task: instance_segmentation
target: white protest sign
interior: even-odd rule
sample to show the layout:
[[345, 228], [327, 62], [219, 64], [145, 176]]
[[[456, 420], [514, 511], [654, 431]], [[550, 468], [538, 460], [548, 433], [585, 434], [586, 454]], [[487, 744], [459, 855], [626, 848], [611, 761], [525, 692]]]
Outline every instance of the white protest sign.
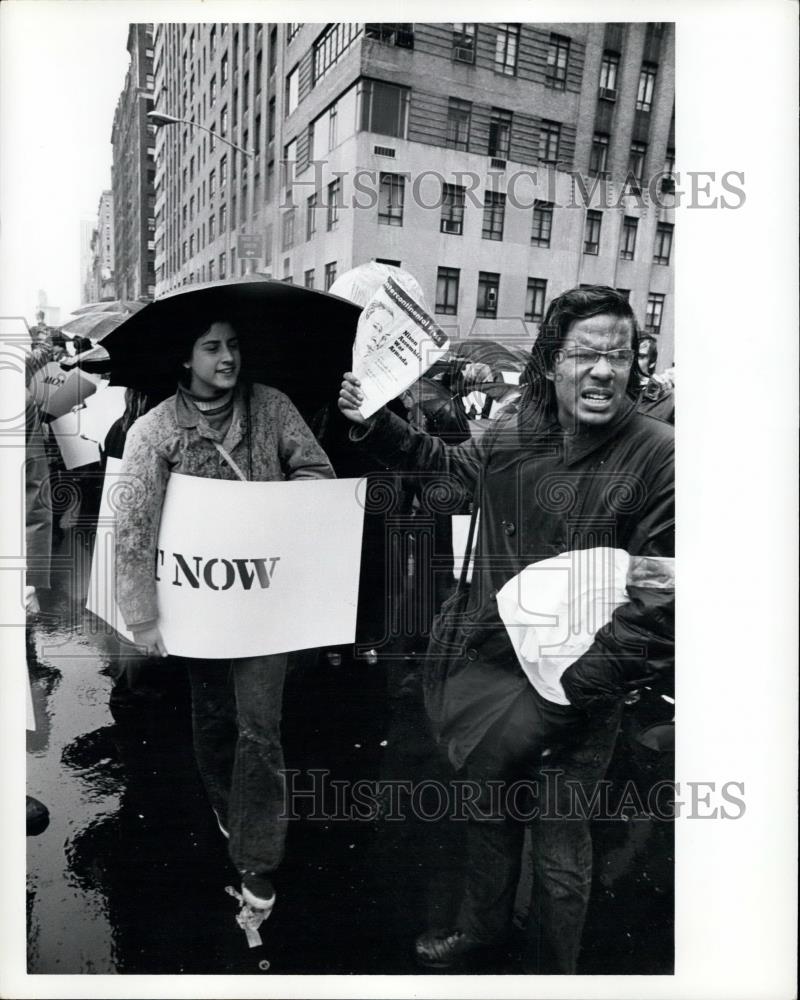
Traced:
[[119, 386], [110, 386], [101, 388], [87, 399], [84, 408], [79, 413], [80, 432], [83, 437], [102, 445], [110, 428], [115, 421], [124, 414], [125, 406], [125, 387]]
[[116, 602], [115, 565], [115, 493], [128, 487], [119, 484], [128, 481], [121, 476], [122, 459], [109, 458], [107, 462], [101, 501], [98, 514], [95, 542], [86, 605], [89, 611], [112, 626], [119, 634], [132, 642], [133, 637], [126, 627]]
[[361, 390], [365, 397], [360, 409], [361, 416], [368, 417], [419, 379], [430, 366], [447, 351], [449, 344], [447, 336], [419, 302], [393, 277], [388, 277], [365, 307], [359, 319], [353, 353], [353, 372], [361, 383]]
[[78, 412], [68, 412], [63, 416], [51, 422], [50, 427], [56, 439], [66, 469], [71, 470], [75, 468], [98, 462], [100, 458], [98, 443], [86, 440], [80, 436], [80, 420]]
[[161, 516], [155, 566], [160, 631], [170, 654], [201, 658], [237, 658], [354, 642], [363, 522], [363, 509], [356, 496], [358, 480], [312, 480], [272, 483], [214, 480], [175, 474], [170, 477]]

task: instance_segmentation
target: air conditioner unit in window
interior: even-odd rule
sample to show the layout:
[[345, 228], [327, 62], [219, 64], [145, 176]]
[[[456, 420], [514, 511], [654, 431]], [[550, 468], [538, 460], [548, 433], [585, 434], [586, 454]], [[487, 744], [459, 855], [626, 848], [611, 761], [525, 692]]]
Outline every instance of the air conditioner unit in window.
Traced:
[[394, 148], [376, 145], [373, 148], [374, 154], [394, 158], [396, 154], [396, 152]]
[[611, 102], [615, 102], [617, 97], [617, 89], [600, 87], [599, 90], [599, 98]]
[[495, 169], [504, 170], [506, 167], [506, 160], [501, 158], [497, 158], [493, 157], [491, 160], [491, 167]]
[[474, 62], [474, 48], [454, 47], [453, 52], [453, 57], [454, 61], [459, 61], [464, 63], [473, 64]]

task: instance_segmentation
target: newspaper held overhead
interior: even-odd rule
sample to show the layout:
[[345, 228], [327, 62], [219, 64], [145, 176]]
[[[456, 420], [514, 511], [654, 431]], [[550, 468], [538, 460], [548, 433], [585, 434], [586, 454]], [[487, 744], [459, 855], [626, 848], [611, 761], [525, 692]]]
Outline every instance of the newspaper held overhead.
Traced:
[[360, 410], [362, 417], [368, 417], [419, 379], [435, 361], [446, 353], [449, 347], [448, 337], [430, 315], [425, 305], [412, 294], [402, 271], [386, 278], [365, 307], [359, 320], [353, 351], [353, 372], [359, 380], [365, 398]]

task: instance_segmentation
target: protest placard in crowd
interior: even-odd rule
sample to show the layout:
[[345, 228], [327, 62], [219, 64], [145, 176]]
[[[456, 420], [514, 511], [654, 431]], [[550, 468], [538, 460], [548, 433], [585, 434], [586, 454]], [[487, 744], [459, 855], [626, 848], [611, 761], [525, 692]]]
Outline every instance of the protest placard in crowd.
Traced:
[[368, 417], [419, 379], [435, 361], [446, 353], [449, 343], [447, 336], [424, 307], [404, 285], [401, 273], [387, 278], [365, 307], [359, 320], [353, 351], [353, 371], [360, 381], [365, 400], [359, 410], [364, 417]]
[[47, 417], [57, 419], [65, 415], [75, 406], [83, 402], [97, 390], [97, 380], [83, 372], [76, 370], [66, 374], [57, 362], [49, 362], [35, 373], [31, 380], [30, 390], [36, 404]]
[[122, 636], [132, 642], [133, 636], [127, 629], [116, 602], [115, 573], [115, 531], [114, 508], [117, 503], [124, 502], [125, 481], [120, 472], [122, 463], [121, 459], [107, 458], [101, 501], [98, 514], [97, 527], [86, 605], [87, 609], [102, 620], [109, 624]]
[[280, 482], [246, 482], [217, 480], [174, 474], [170, 478], [161, 518], [155, 564], [160, 631], [170, 654], [202, 658], [237, 658], [354, 642], [364, 512], [356, 497], [357, 479]]
[[100, 458], [99, 448], [96, 442], [86, 440], [80, 436], [80, 421], [79, 412], [71, 411], [51, 422], [50, 426], [59, 448], [66, 469], [70, 470], [98, 462]]
[[83, 437], [102, 445], [110, 428], [115, 421], [124, 414], [125, 406], [125, 388], [121, 386], [109, 386], [103, 385], [92, 395], [87, 398], [85, 406], [80, 412], [80, 432]]

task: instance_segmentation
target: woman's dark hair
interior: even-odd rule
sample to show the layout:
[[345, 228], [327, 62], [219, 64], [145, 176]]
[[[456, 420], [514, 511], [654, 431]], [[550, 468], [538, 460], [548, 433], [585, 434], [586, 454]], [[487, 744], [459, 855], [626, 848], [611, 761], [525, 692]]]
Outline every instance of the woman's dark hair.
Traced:
[[149, 393], [138, 389], [126, 388], [125, 393], [125, 409], [121, 421], [121, 429], [125, 434], [137, 419], [146, 413], [163, 399], [163, 393]]
[[632, 347], [634, 355], [626, 391], [631, 398], [637, 398], [639, 389], [639, 377], [637, 363], [639, 328], [633, 311], [626, 297], [612, 287], [598, 285], [570, 289], [551, 301], [540, 327], [539, 335], [532, 349], [531, 358], [521, 381], [526, 385], [526, 402], [555, 413], [555, 396], [552, 381], [546, 377], [554, 368], [556, 356], [572, 325], [577, 321], [600, 315], [609, 315], [630, 321], [632, 329]]
[[177, 380], [186, 387], [188, 383], [188, 374], [183, 364], [190, 359], [195, 343], [208, 332], [215, 323], [227, 323], [238, 333], [235, 319], [229, 316], [221, 316], [198, 313], [187, 315], [182, 329], [175, 338], [173, 359]]

